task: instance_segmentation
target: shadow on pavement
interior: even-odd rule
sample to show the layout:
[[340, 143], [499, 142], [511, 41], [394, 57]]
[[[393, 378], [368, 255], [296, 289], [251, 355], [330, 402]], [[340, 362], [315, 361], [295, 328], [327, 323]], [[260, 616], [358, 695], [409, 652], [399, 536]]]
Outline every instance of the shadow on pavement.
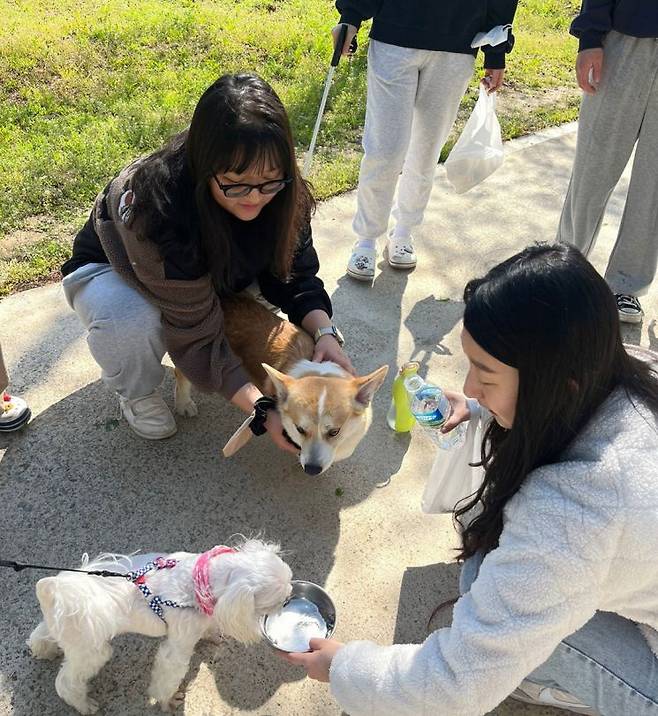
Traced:
[[[39, 414], [23, 431], [1, 438], [0, 495], [6, 516], [0, 558], [58, 566], [76, 566], [82, 553], [189, 550], [199, 552], [238, 534], [261, 534], [265, 539], [280, 542], [296, 577], [324, 584], [333, 564], [340, 526], [339, 511], [368, 497], [377, 484], [398, 470], [409, 443], [389, 442], [385, 456], [377, 457], [377, 447], [391, 437], [383, 419], [387, 398], [383, 388], [375, 409], [378, 418], [352, 458], [336, 465], [319, 479], [306, 476], [294, 458], [278, 451], [266, 438], [253, 441], [229, 461], [221, 456], [221, 446], [243, 418], [220, 398], [196, 394], [200, 416], [190, 419], [180, 418], [177, 436], [162, 442], [146, 442], [131, 434], [125, 421], [119, 421], [115, 400], [99, 381], [78, 390]], [[5, 605], [4, 634], [0, 644], [0, 663], [16, 716], [69, 713], [56, 695], [53, 682], [60, 663], [35, 661], [22, 644], [40, 618], [34, 587], [44, 571], [0, 571], [0, 588]], [[187, 681], [194, 678], [202, 662], [212, 671], [222, 700], [234, 707], [249, 712], [265, 702], [284, 682], [303, 679], [302, 672], [280, 661], [265, 644], [248, 649], [229, 642], [218, 646], [207, 643], [198, 646]], [[114, 640], [114, 656], [92, 683], [92, 694], [101, 702], [104, 714], [143, 714], [147, 705], [146, 689], [156, 644], [144, 637], [126, 636]], [[173, 379], [167, 375], [164, 397], [173, 396]]]

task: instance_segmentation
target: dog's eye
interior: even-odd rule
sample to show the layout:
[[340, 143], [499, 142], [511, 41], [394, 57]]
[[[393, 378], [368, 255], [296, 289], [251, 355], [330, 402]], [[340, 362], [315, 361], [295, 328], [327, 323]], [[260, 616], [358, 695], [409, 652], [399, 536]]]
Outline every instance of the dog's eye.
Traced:
[[340, 428], [336, 428], [329, 430], [327, 433], [328, 437], [335, 437], [339, 434], [340, 430]]
[[297, 431], [301, 436], [305, 436], [307, 434], [305, 430], [302, 427], [295, 425]]

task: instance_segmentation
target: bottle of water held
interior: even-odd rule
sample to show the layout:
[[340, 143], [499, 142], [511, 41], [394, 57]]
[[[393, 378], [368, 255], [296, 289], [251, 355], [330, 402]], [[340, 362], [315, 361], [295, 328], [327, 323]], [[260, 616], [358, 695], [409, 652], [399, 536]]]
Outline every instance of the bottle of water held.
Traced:
[[410, 402], [410, 410], [416, 421], [435, 444], [442, 449], [448, 449], [459, 446], [464, 442], [467, 424], [463, 422], [446, 434], [439, 430], [450, 416], [452, 409], [450, 402], [441, 389], [437, 386], [425, 381], [419, 375], [410, 375], [403, 383], [408, 393]]
[[398, 432], [410, 432], [416, 421], [410, 409], [410, 405], [409, 396], [405, 386], [405, 380], [416, 375], [420, 366], [419, 362], [411, 361], [402, 365], [392, 387], [392, 401], [387, 416], [387, 422], [390, 428]]

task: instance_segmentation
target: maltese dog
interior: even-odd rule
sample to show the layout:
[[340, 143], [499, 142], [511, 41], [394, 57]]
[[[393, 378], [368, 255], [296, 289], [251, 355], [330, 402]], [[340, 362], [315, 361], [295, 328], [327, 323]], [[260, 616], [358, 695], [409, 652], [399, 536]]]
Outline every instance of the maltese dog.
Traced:
[[99, 576], [67, 571], [37, 581], [36, 591], [44, 619], [34, 630], [27, 643], [36, 658], [53, 659], [63, 650], [64, 660], [55, 681], [57, 694], [82, 715], [97, 712], [98, 704], [88, 696], [88, 683], [111, 657], [110, 641], [118, 634], [137, 633], [152, 637], [166, 636], [156, 654], [148, 694], [165, 711], [174, 710], [184, 699], [180, 686], [186, 674], [196, 643], [204, 637], [229, 636], [243, 643], [255, 642], [261, 637], [260, 617], [280, 608], [291, 593], [291, 569], [279, 556], [279, 546], [247, 538], [234, 548], [219, 546], [201, 554], [182, 552], [165, 555], [148, 554], [129, 557], [110, 554], [101, 555], [91, 563], [84, 554], [82, 568], [84, 572], [110, 570], [118, 576]]

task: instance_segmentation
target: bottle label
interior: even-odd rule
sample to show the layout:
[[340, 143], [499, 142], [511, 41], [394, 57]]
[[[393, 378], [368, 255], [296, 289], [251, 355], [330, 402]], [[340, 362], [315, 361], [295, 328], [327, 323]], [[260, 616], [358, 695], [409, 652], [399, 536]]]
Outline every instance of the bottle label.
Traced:
[[445, 421], [446, 417], [440, 409], [441, 398], [443, 397], [441, 391], [431, 387], [419, 390], [415, 395], [412, 407], [412, 411], [417, 421], [422, 425], [428, 427], [440, 427]]

